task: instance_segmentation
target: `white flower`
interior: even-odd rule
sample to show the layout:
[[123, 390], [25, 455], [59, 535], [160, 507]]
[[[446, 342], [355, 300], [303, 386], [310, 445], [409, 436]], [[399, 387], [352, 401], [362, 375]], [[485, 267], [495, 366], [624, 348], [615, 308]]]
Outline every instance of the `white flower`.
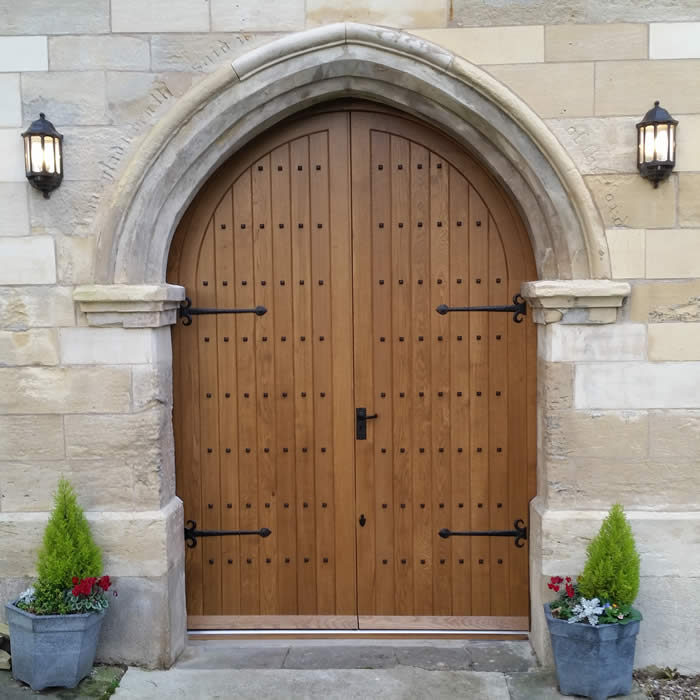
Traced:
[[590, 625], [595, 626], [598, 624], [598, 616], [603, 613], [605, 608], [601, 606], [598, 598], [588, 599], [582, 597], [579, 602], [573, 607], [572, 612], [576, 614], [568, 620], [569, 623], [573, 623], [581, 621], [586, 617]]
[[22, 592], [19, 596], [18, 600], [24, 603], [28, 603], [32, 601], [34, 597], [35, 593], [35, 587], [30, 587]]

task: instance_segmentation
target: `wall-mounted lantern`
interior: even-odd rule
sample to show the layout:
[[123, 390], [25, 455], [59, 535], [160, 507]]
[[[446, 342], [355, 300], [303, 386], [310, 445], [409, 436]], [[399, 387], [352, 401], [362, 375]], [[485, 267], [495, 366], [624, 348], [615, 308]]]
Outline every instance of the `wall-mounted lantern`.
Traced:
[[647, 112], [642, 120], [636, 126], [638, 134], [637, 139], [638, 146], [637, 165], [641, 176], [653, 182], [655, 189], [659, 182], [669, 177], [675, 165], [676, 137], [676, 127], [678, 123], [667, 111], [659, 106], [659, 101], [655, 101], [653, 108]]
[[26, 176], [33, 187], [43, 192], [45, 198], [49, 198], [51, 192], [59, 186], [63, 178], [63, 159], [62, 148], [63, 136], [59, 134], [52, 123], [46, 119], [44, 113], [40, 113], [40, 118], [34, 121], [22, 135], [24, 142]]

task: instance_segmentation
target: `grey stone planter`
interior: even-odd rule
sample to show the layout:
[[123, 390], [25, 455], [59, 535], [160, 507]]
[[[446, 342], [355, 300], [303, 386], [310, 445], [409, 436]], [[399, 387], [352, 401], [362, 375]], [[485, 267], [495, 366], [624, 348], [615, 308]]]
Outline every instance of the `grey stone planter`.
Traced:
[[598, 700], [605, 700], [611, 696], [628, 694], [631, 689], [636, 640], [640, 624], [638, 620], [624, 625], [612, 624], [593, 626], [581, 623], [572, 623], [552, 617], [549, 605], [545, 603], [544, 607], [551, 640], [560, 692], [565, 695], [579, 695]]
[[6, 604], [12, 654], [12, 673], [14, 678], [30, 685], [33, 690], [41, 690], [48, 687], [61, 687], [74, 688], [92, 670], [104, 612], [66, 615], [35, 615], [19, 609], [13, 604]]

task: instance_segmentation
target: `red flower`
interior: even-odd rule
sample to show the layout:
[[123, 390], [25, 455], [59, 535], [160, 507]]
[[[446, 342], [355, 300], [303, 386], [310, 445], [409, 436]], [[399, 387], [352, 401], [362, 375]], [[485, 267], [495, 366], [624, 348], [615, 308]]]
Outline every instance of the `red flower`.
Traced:
[[97, 580], [97, 584], [105, 593], [109, 588], [111, 584], [110, 579], [108, 575], [105, 575]]
[[574, 588], [570, 583], [566, 583], [566, 593], [569, 598], [573, 598], [574, 596]]
[[555, 592], [559, 592], [560, 588], [560, 586], [559, 585], [555, 585], [554, 584], [553, 589]]
[[74, 576], [72, 578], [72, 584], [74, 585], [78, 583], [79, 581], [78, 577]]
[[551, 579], [552, 583], [556, 584], [560, 584], [563, 583], [563, 578], [559, 576], [555, 576], [557, 577], [551, 577]]
[[565, 579], [567, 583], [570, 583], [571, 581], [571, 577], [568, 577], [567, 575], [566, 579]]

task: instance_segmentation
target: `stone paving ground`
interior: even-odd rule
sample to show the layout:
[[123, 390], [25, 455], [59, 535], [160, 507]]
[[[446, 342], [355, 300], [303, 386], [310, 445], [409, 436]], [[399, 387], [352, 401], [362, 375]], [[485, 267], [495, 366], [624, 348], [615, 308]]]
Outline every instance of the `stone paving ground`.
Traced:
[[[179, 700], [235, 698], [239, 700], [370, 700], [474, 699], [479, 700], [550, 700], [563, 697], [556, 689], [556, 678], [551, 670], [539, 668], [528, 642], [414, 641], [387, 640], [370, 642], [357, 640], [269, 641], [192, 642], [173, 668], [167, 671], [151, 671], [135, 668], [127, 670], [113, 696], [114, 700]], [[59, 691], [36, 694], [12, 680], [6, 672], [0, 675], [0, 699], [11, 700], [37, 695], [64, 700], [107, 697], [86, 686], [88, 679], [75, 691]], [[636, 688], [629, 700], [641, 700], [646, 697]]]

